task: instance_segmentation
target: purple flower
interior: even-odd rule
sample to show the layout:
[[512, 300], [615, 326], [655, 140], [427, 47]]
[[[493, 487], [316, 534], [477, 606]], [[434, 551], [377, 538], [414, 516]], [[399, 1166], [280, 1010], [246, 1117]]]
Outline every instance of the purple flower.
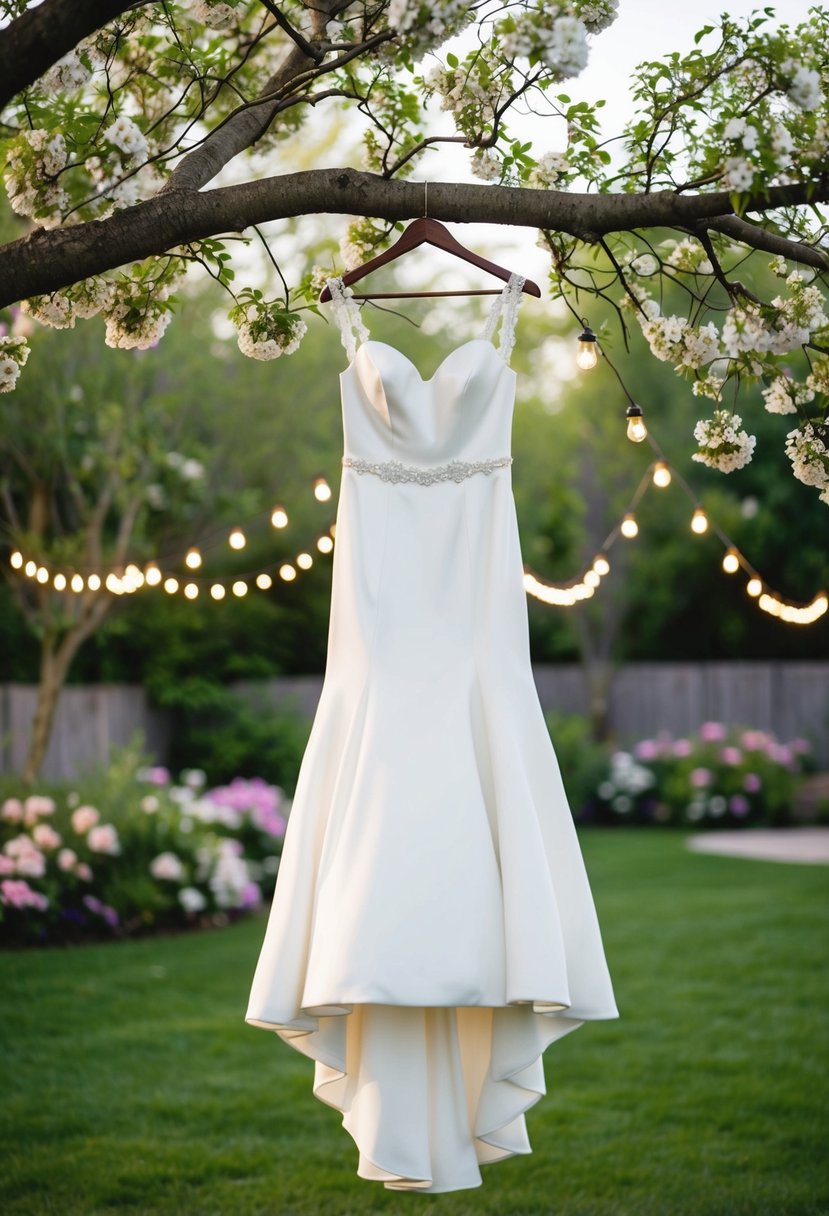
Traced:
[[758, 793], [762, 787], [762, 781], [759, 775], [752, 772], [746, 774], [744, 779], [743, 786], [748, 793]]
[[261, 902], [262, 898], [260, 887], [257, 883], [251, 881], [246, 884], [243, 889], [241, 895], [241, 907], [246, 908], [257, 906]]
[[750, 751], [754, 751], [763, 750], [769, 741], [769, 736], [761, 731], [754, 730], [744, 731], [741, 737], [741, 742], [744, 749]]
[[726, 732], [724, 727], [721, 723], [710, 721], [702, 724], [699, 730], [700, 738], [705, 742], [720, 742], [724, 740], [726, 736]]
[[634, 748], [634, 754], [637, 759], [648, 761], [656, 758], [660, 755], [661, 749], [660, 744], [654, 740], [647, 739], [639, 742]]
[[692, 753], [692, 743], [687, 739], [679, 739], [674, 742], [672, 748], [674, 756], [680, 758], [686, 757]]
[[732, 814], [739, 817], [743, 817], [749, 813], [750, 805], [747, 798], [741, 794], [735, 794], [729, 800], [729, 808]]
[[691, 771], [690, 776], [691, 785], [696, 788], [704, 788], [710, 785], [712, 776], [710, 770], [700, 767]]

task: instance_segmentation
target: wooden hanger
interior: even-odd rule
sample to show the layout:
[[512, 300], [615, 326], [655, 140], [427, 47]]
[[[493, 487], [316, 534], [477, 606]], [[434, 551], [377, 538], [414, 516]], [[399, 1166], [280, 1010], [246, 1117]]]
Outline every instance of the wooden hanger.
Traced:
[[[345, 273], [342, 277], [345, 287], [358, 281], [373, 271], [426, 243], [457, 257], [507, 282], [512, 272], [476, 254], [457, 241], [443, 224], [429, 217], [420, 217], [409, 224], [393, 246], [364, 264]], [[355, 294], [354, 299], [383, 299], [486, 295], [500, 294], [500, 289], [465, 289], [416, 292], [391, 292]], [[525, 293], [540, 298], [541, 293], [537, 283], [526, 279], [521, 290]], [[331, 300], [330, 288], [326, 285], [319, 296], [320, 302]]]

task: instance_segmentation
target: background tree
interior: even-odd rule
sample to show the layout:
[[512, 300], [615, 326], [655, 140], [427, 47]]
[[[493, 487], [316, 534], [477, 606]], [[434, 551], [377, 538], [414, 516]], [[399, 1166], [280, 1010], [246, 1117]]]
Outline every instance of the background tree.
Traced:
[[[568, 300], [590, 293], [613, 302], [624, 333], [638, 320], [656, 358], [673, 364], [715, 408], [697, 430], [700, 458], [726, 473], [749, 462], [753, 437], [731, 423], [732, 388], [763, 377], [767, 411], [794, 415], [786, 446], [795, 475], [829, 501], [826, 413], [829, 384], [824, 279], [827, 262], [822, 206], [829, 190], [829, 133], [826, 84], [829, 14], [820, 6], [797, 27], [773, 26], [768, 10], [740, 23], [728, 17], [700, 32], [692, 51], [640, 66], [632, 83], [638, 114], [621, 132], [600, 132], [600, 101], [575, 103], [559, 88], [587, 63], [590, 37], [611, 37], [618, 0], [497, 3], [317, 0], [230, 0], [135, 4], [4, 1], [0, 42], [7, 160], [5, 180], [13, 208], [34, 230], [0, 249], [0, 306], [25, 298], [30, 313], [55, 326], [100, 312], [111, 346], [142, 347], [159, 339], [169, 321], [172, 289], [193, 261], [203, 265], [234, 294], [232, 313], [244, 353], [265, 360], [296, 349], [306, 329], [298, 309], [312, 306], [322, 278], [296, 256], [286, 258], [295, 288], [270, 299], [256, 283], [233, 286], [237, 247], [226, 236], [280, 218], [336, 212], [366, 217], [352, 228], [346, 251], [357, 259], [386, 239], [396, 222], [423, 212], [423, 187], [407, 179], [440, 143], [472, 148], [472, 169], [491, 185], [430, 182], [428, 211], [437, 218], [540, 227], [551, 254], [553, 287]], [[323, 115], [352, 110], [364, 126], [363, 165], [260, 176], [262, 157], [234, 167], [232, 183], [204, 189], [225, 167], [253, 149], [276, 162], [293, 135], [313, 132]], [[523, 105], [545, 112], [562, 143], [540, 150], [515, 136]], [[765, 297], [746, 286], [745, 261], [773, 253], [780, 285]], [[7, 337], [0, 366], [0, 387], [12, 389], [25, 359], [25, 347]], [[663, 312], [663, 284], [679, 283], [687, 300], [681, 313]], [[672, 233], [658, 249], [650, 236], [656, 227]]]

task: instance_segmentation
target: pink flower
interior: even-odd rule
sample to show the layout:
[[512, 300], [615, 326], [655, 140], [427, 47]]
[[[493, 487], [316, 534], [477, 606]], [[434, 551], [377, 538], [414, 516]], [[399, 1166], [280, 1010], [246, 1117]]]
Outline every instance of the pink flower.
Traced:
[[16, 873], [30, 877], [42, 877], [46, 869], [46, 862], [44, 854], [38, 849], [31, 837], [24, 833], [7, 841], [4, 847], [4, 853], [14, 861]]
[[5, 879], [0, 882], [0, 902], [16, 908], [33, 907], [42, 911], [49, 907], [49, 902], [46, 896], [34, 890], [23, 880]]
[[55, 801], [49, 797], [37, 795], [32, 795], [26, 798], [24, 805], [24, 821], [26, 826], [30, 827], [35, 824], [40, 816], [53, 814], [55, 810]]
[[156, 785], [166, 785], [170, 783], [171, 777], [169, 770], [163, 766], [153, 766], [146, 768], [140, 769], [137, 774], [138, 779], [145, 782]]
[[690, 776], [691, 785], [696, 788], [703, 788], [710, 785], [712, 776], [710, 770], [700, 767], [691, 771]]
[[634, 756], [638, 759], [646, 761], [652, 760], [658, 757], [661, 753], [661, 749], [660, 745], [657, 741], [648, 739], [640, 741], [634, 748]]
[[79, 862], [75, 868], [75, 873], [78, 878], [84, 881], [92, 881], [93, 873], [90, 866], [85, 862]]
[[770, 742], [767, 747], [766, 752], [768, 758], [782, 765], [790, 765], [793, 758], [793, 754], [790, 748], [783, 744], [778, 744], [774, 742]]
[[58, 848], [62, 842], [60, 834], [52, 828], [50, 824], [44, 823], [40, 823], [35, 826], [32, 831], [32, 836], [36, 844], [43, 849], [50, 850]]
[[721, 723], [710, 721], [702, 724], [699, 730], [700, 738], [705, 742], [720, 742], [724, 740], [726, 736], [725, 728]]
[[99, 822], [100, 814], [96, 808], [88, 805], [84, 805], [77, 808], [73, 813], [71, 817], [71, 821], [72, 827], [77, 834], [82, 835], [87, 832]]
[[90, 829], [87, 838], [87, 843], [90, 849], [94, 852], [112, 855], [120, 855], [121, 849], [116, 828], [110, 824], [101, 824]]
[[762, 781], [759, 775], [752, 772], [745, 775], [743, 786], [748, 793], [757, 793], [762, 787]]
[[16, 869], [14, 861], [3, 853], [0, 853], [0, 875], [9, 875], [14, 874]]
[[729, 808], [734, 815], [741, 817], [747, 815], [750, 809], [750, 804], [743, 794], [734, 794], [729, 801]]
[[754, 751], [763, 750], [769, 741], [769, 737], [763, 731], [754, 731], [751, 730], [743, 732], [741, 739], [742, 745], [747, 751]]
[[805, 738], [795, 738], [790, 744], [791, 749], [795, 754], [802, 755], [809, 754], [812, 749], [810, 744]]
[[730, 746], [722, 749], [720, 753], [720, 757], [723, 763], [735, 766], [741, 764], [743, 757], [743, 752], [737, 747]]
[[62, 871], [69, 872], [73, 869], [77, 861], [77, 854], [70, 848], [66, 847], [61, 849], [57, 856], [57, 862], [58, 866]]
[[159, 880], [176, 881], [180, 880], [184, 874], [184, 868], [180, 859], [176, 854], [168, 851], [160, 854], [153, 859], [150, 864], [150, 871], [153, 877]]
[[19, 799], [15, 798], [10, 798], [5, 800], [0, 811], [0, 819], [10, 823], [17, 823], [21, 821], [23, 817], [23, 806]]
[[692, 745], [690, 741], [686, 739], [679, 739], [674, 742], [672, 748], [674, 756], [679, 758], [686, 757], [692, 753]]

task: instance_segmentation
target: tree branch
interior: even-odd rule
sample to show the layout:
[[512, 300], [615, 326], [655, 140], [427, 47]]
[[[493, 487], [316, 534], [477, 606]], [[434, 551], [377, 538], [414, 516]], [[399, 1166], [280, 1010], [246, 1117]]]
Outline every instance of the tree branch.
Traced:
[[[798, 241], [794, 241], [755, 224], [750, 223], [735, 215], [723, 215], [725, 216], [706, 219], [707, 227], [730, 237], [742, 244], [747, 244], [758, 250], [780, 255], [790, 260], [824, 271], [829, 270], [829, 259], [826, 254], [811, 246]], [[822, 198], [815, 201], [826, 201]]]
[[[48, 230], [39, 229], [0, 249], [0, 308], [33, 295], [49, 293], [95, 274], [172, 250], [185, 243], [279, 219], [319, 213], [369, 216], [393, 222], [415, 218], [422, 213], [422, 183], [391, 180], [348, 168], [304, 171], [207, 191], [171, 190], [103, 220]], [[445, 222], [486, 223], [553, 229], [593, 245], [608, 233], [656, 227], [687, 227], [703, 222], [710, 227], [735, 221], [728, 192], [677, 196], [672, 190], [644, 195], [575, 193], [459, 183], [429, 183], [430, 215]], [[773, 187], [748, 201], [745, 209], [756, 212], [829, 201], [829, 177], [812, 182]], [[757, 226], [738, 221], [735, 238], [758, 248], [784, 252], [787, 256], [829, 269], [829, 258], [810, 247], [769, 234]]]
[[139, 7], [134, 0], [45, 0], [39, 6], [29, 9], [0, 32], [0, 109], [35, 81], [82, 40], [125, 11]]

